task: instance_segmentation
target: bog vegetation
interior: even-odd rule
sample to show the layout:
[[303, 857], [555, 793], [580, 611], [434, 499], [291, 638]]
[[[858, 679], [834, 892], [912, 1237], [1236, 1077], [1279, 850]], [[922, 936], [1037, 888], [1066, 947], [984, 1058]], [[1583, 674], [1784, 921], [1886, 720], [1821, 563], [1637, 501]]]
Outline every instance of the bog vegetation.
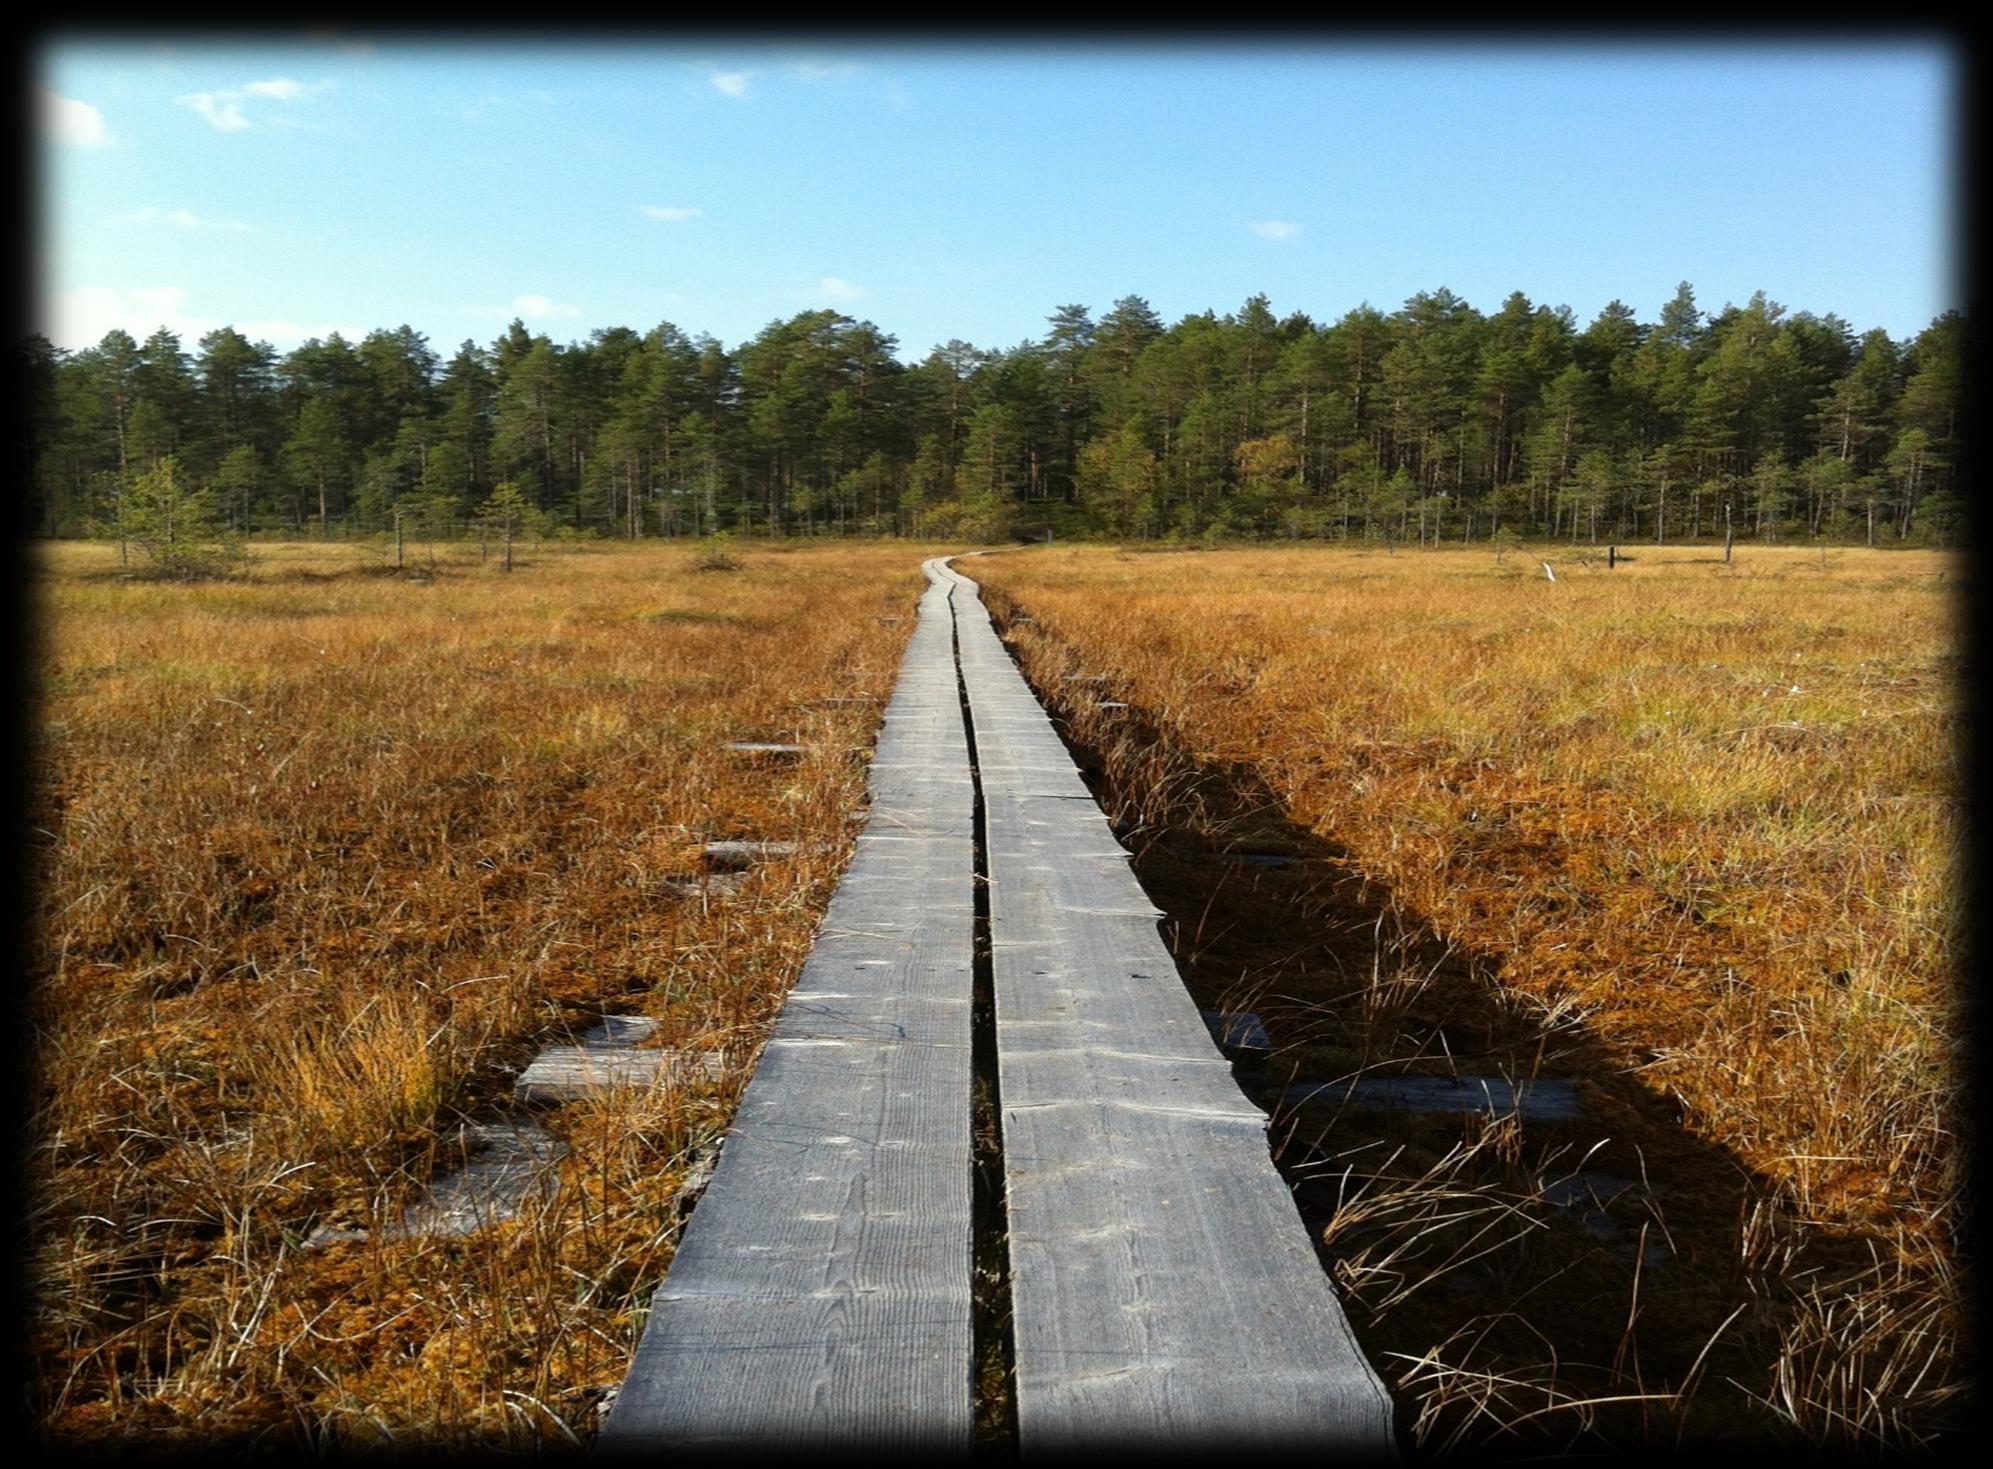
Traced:
[[[619, 1381], [677, 1233], [672, 1199], [697, 1151], [723, 1128], [760, 1037], [804, 957], [864, 795], [864, 760], [900, 651], [918, 572], [908, 547], [695, 553], [660, 547], [559, 551], [524, 543], [513, 576], [468, 545], [393, 562], [382, 550], [265, 545], [233, 580], [144, 579], [108, 544], [47, 547], [39, 559], [40, 748], [32, 794], [38, 922], [30, 1020], [39, 1076], [28, 1133], [31, 1404], [41, 1427], [64, 1445], [181, 1435], [204, 1444], [261, 1438], [335, 1446], [407, 1441], [525, 1445], [587, 1437], [604, 1392]], [[605, 1013], [646, 1014], [661, 1023], [655, 1044], [725, 1056], [719, 1072], [675, 1071], [648, 1093], [554, 1107], [545, 1124], [569, 1149], [552, 1196], [530, 1200], [517, 1220], [469, 1237], [392, 1237], [401, 1210], [455, 1163], [457, 1126], [505, 1108], [520, 1064]], [[707, 838], [797, 842], [729, 889], [699, 876]], [[774, 765], [723, 748], [743, 739], [805, 744], [799, 763]]]
[[[1578, 1124], [1482, 1124], [1283, 1106], [1274, 1121], [1325, 1198], [1323, 1228], [1358, 1329], [1428, 1442], [1651, 1448], [1728, 1432], [1903, 1448], [1958, 1425], [1962, 1382], [1958, 1073], [1961, 800], [1954, 559], [1941, 553], [1650, 547], [1612, 569], [1588, 552], [1542, 546], [1526, 551], [1150, 551], [1048, 547], [971, 562], [1027, 671], [1089, 754], [1205, 1002], [1264, 1016], [1279, 1078], [1316, 1082], [1399, 1073], [1572, 1078], [1587, 1112]], [[1217, 861], [1229, 849], [1267, 849], [1296, 859], [1278, 873]]]
[[1016, 530], [1140, 538], [1239, 536], [1448, 542], [1508, 533], [1576, 540], [1857, 538], [1871, 545], [1954, 540], [1968, 471], [1963, 378], [1969, 322], [1951, 312], [1908, 341], [1755, 296], [1707, 313], [1685, 282], [1652, 323], [1615, 300], [1588, 324], [1515, 292], [1488, 314], [1442, 287], [1387, 313], [1362, 304], [1330, 324], [1274, 313], [1265, 295], [1166, 325], [1140, 296], [1123, 297], [1096, 321], [1085, 305], [1059, 306], [1043, 338], [994, 352], [954, 339], [907, 366], [878, 326], [825, 310], [797, 314], [733, 348], [665, 322], [645, 332], [615, 325], [562, 345], [515, 322], [491, 344], [463, 341], [447, 359], [409, 326], [311, 340], [283, 355], [224, 326], [188, 345], [164, 327], [141, 343], [119, 330], [73, 355], [28, 340], [33, 523], [44, 535], [132, 534], [144, 511], [134, 485], [169, 456], [234, 534], [462, 536], [502, 515], [534, 530], [605, 536], [835, 531], [994, 539]]
[[[676, 1191], [729, 1112], [841, 866], [875, 718], [907, 630], [918, 548], [730, 539], [634, 547], [564, 543], [509, 485], [480, 545], [405, 528], [401, 543], [267, 545], [235, 558], [225, 517], [172, 457], [143, 472], [144, 537], [40, 551], [41, 744], [35, 782], [37, 1108], [30, 1131], [33, 1406], [62, 1442], [158, 1435], [521, 1444], [587, 1439], [677, 1236]], [[1641, 547], [1611, 570], [1588, 548], [1502, 537], [1472, 550], [1045, 548], [972, 562], [1022, 661], [1097, 771], [1201, 1003], [1263, 1016], [1285, 1081], [1433, 1072], [1574, 1079], [1587, 1112], [1574, 1126], [1376, 1115], [1274, 1100], [1274, 1132], [1361, 1332], [1422, 1444], [1650, 1447], [1725, 1433], [1903, 1447], [1955, 1423], [1961, 1386], [1955, 1025], [1959, 806], [1952, 556], [1929, 550]], [[457, 1127], [501, 1108], [522, 1062], [606, 1012], [657, 1018], [659, 1046], [725, 1055], [632, 1098], [558, 1106], [547, 1123], [568, 1148], [555, 1193], [478, 1236], [395, 1238], [388, 1225], [457, 1159]], [[728, 892], [699, 877], [704, 840], [797, 841]], [[723, 749], [730, 740], [806, 743], [801, 764], [772, 767]], [[1241, 846], [1288, 853], [1289, 869], [1227, 868], [1209, 859]], [[171, 567], [190, 544], [231, 558], [225, 580]]]

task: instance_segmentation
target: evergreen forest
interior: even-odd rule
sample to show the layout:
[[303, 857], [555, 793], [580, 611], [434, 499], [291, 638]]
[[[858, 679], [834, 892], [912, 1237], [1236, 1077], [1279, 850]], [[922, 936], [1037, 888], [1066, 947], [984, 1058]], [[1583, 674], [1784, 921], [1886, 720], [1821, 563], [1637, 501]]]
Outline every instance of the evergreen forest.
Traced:
[[1394, 313], [1360, 305], [1330, 325], [1273, 311], [1264, 295], [1167, 325], [1142, 297], [1125, 296], [1097, 319], [1087, 306], [1059, 306], [1041, 338], [991, 351], [954, 339], [908, 366], [878, 326], [827, 309], [798, 313], [735, 348], [672, 326], [603, 328], [564, 346], [516, 321], [488, 346], [467, 339], [446, 358], [406, 324], [349, 342], [336, 333], [281, 354], [224, 326], [189, 345], [163, 327], [141, 343], [120, 330], [73, 354], [26, 339], [32, 533], [48, 536], [114, 535], [140, 508], [134, 488], [165, 466], [222, 528], [240, 535], [363, 537], [397, 526], [434, 537], [468, 534], [502, 505], [542, 535], [644, 537], [726, 532], [993, 540], [1014, 536], [1321, 538], [1412, 544], [1508, 537], [1627, 541], [1711, 537], [1942, 544], [1960, 539], [1969, 460], [1962, 410], [1967, 317], [1949, 312], [1907, 342], [1765, 299], [1706, 313], [1685, 282], [1652, 324], [1616, 300], [1588, 324], [1516, 292], [1487, 314], [1445, 289], [1415, 295]]

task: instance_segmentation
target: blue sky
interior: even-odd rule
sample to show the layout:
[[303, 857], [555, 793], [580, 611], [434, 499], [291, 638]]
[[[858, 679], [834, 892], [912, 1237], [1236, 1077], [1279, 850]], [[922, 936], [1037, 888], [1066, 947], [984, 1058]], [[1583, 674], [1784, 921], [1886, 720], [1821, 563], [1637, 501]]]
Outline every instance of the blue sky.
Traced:
[[489, 343], [513, 316], [565, 343], [602, 326], [674, 324], [737, 345], [776, 319], [823, 306], [877, 323], [912, 361], [951, 337], [993, 349], [1040, 336], [1057, 306], [1143, 295], [1167, 321], [1268, 293], [1274, 309], [1332, 321], [1363, 301], [1390, 312], [1413, 293], [1445, 286], [1489, 312], [1513, 289], [1589, 320], [1615, 296], [1649, 322], [1685, 278], [1708, 310], [1764, 289], [1775, 301], [1908, 337], [1962, 301], [1956, 253], [1958, 60], [1940, 40], [1423, 45], [1320, 36], [1155, 43], [642, 37], [601, 41], [344, 35], [224, 45], [162, 33], [46, 35], [36, 58], [40, 96], [39, 292], [45, 333], [76, 350], [118, 325], [141, 338], [165, 324], [188, 346], [223, 322], [285, 350], [308, 336], [411, 324], [445, 357], [466, 337]]

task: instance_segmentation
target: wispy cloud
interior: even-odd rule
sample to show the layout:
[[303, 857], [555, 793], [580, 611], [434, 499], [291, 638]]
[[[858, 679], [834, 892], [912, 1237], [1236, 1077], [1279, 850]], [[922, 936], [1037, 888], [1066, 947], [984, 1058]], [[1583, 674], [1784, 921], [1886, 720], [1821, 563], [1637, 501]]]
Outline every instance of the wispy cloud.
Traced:
[[155, 207], [145, 207], [130, 212], [122, 217], [126, 222], [143, 224], [164, 223], [191, 230], [250, 232], [252, 227], [240, 221], [222, 221], [205, 219], [184, 208], [168, 210]]
[[141, 307], [158, 313], [163, 317], [183, 317], [188, 293], [183, 288], [170, 286], [131, 289], [126, 294]]
[[724, 94], [735, 99], [745, 100], [748, 95], [751, 72], [745, 70], [729, 71], [716, 69], [711, 71], [709, 79], [713, 87]]
[[181, 104], [189, 107], [220, 131], [243, 131], [255, 126], [243, 109], [244, 102], [251, 99], [289, 103], [331, 88], [334, 84], [329, 81], [303, 83], [287, 76], [249, 82], [238, 88], [192, 93], [176, 99]]
[[573, 305], [557, 303], [547, 296], [538, 294], [526, 294], [514, 298], [513, 306], [522, 317], [535, 318], [565, 318], [579, 316], [582, 309]]
[[1274, 241], [1292, 241], [1301, 235], [1303, 227], [1296, 223], [1281, 221], [1260, 221], [1249, 224], [1250, 230], [1262, 238]]
[[62, 144], [85, 147], [104, 147], [111, 141], [98, 108], [82, 101], [63, 97], [44, 85], [41, 89], [41, 123], [45, 135]]
[[231, 94], [203, 92], [184, 96], [178, 99], [180, 103], [190, 107], [218, 130], [229, 131], [247, 130], [252, 125], [241, 110], [239, 98]]
[[228, 324], [251, 341], [265, 341], [281, 348], [293, 347], [312, 337], [323, 338], [337, 332], [354, 342], [363, 338], [366, 329], [353, 324], [304, 323], [286, 319], [230, 319], [189, 311], [189, 292], [178, 286], [123, 288], [89, 286], [55, 293], [44, 306], [43, 332], [58, 346], [75, 351], [94, 346], [112, 329], [121, 329], [141, 341], [163, 327], [192, 349], [201, 337]]
[[467, 314], [508, 319], [515, 317], [525, 320], [534, 320], [577, 317], [581, 314], [581, 307], [557, 302], [547, 295], [533, 293], [516, 296], [508, 306], [470, 306], [459, 308]]
[[806, 82], [844, 80], [856, 75], [863, 69], [861, 64], [853, 61], [811, 56], [797, 58], [789, 63], [788, 70], [794, 76]]
[[453, 109], [453, 115], [466, 122], [479, 123], [490, 121], [495, 111], [502, 103], [503, 99], [494, 93], [486, 93], [479, 97], [476, 101], [458, 106]]
[[312, 89], [292, 78], [281, 77], [247, 84], [241, 89], [244, 96], [270, 98], [282, 101], [294, 101]]
[[651, 205], [640, 206], [640, 212], [651, 219], [666, 222], [681, 222], [701, 217], [703, 211], [695, 207], [671, 207]]
[[833, 300], [842, 301], [853, 301], [861, 298], [867, 294], [864, 289], [834, 276], [825, 276], [818, 282], [817, 289], [821, 294]]

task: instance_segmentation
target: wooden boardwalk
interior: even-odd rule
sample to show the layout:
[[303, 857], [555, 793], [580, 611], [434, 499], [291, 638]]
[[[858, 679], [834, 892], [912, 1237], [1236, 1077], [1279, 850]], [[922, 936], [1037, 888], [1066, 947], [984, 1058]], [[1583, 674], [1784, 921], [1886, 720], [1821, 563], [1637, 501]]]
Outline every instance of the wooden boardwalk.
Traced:
[[960, 706], [946, 584], [928, 589], [871, 764], [871, 816], [738, 1110], [713, 1177], [689, 1222], [599, 1443], [623, 1450], [670, 1444], [797, 1442], [967, 1448], [972, 1441], [970, 1284], [971, 1192], [972, 779]]
[[997, 638], [973, 581], [935, 560], [872, 769], [873, 812], [679, 1249], [601, 1441], [609, 1448], [711, 1442], [969, 1447], [972, 1437], [970, 1130], [974, 811], [979, 783], [1007, 1225], [1017, 1447], [1297, 1444], [1391, 1455], [1391, 1403], [1357, 1346], [1267, 1147], [1265, 1116], [1244, 1098], [1159, 936], [1154, 909], [1046, 715]]

